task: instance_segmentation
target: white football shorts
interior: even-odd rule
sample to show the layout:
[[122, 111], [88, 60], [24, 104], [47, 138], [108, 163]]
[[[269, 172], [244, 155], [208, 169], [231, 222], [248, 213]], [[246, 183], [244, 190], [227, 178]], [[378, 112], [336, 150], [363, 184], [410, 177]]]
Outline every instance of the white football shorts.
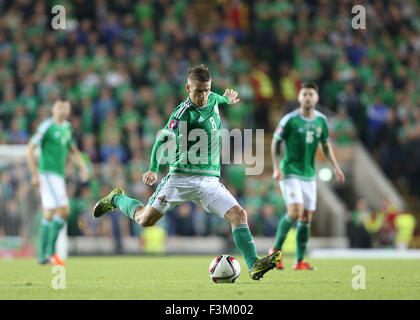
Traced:
[[304, 209], [312, 211], [316, 210], [317, 191], [316, 188], [316, 181], [306, 181], [294, 178], [288, 178], [280, 181], [280, 187], [286, 204], [298, 203], [303, 204]]
[[42, 206], [45, 209], [54, 209], [67, 206], [69, 203], [66, 191], [65, 183], [65, 179], [58, 174], [50, 173], [40, 173], [40, 191]]
[[148, 204], [163, 214], [164, 214], [175, 206], [187, 202], [191, 201], [202, 207], [206, 211], [223, 218], [227, 211], [233, 207], [239, 205], [237, 201], [219, 180], [219, 177], [211, 176], [195, 175], [179, 173], [170, 173], [163, 179], [152, 196], [149, 200]]

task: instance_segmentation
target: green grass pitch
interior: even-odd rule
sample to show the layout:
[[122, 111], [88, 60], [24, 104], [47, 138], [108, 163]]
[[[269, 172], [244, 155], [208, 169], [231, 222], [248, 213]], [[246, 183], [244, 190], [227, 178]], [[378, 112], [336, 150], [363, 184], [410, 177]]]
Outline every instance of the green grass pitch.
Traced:
[[[70, 257], [65, 268], [66, 276], [66, 289], [56, 290], [52, 288], [53, 273], [50, 265], [41, 266], [33, 259], [0, 260], [0, 299], [154, 299], [158, 300], [187, 299], [205, 300], [265, 299], [272, 300], [295, 299], [420, 299], [420, 260], [322, 259], [308, 259], [318, 269], [314, 271], [292, 271], [293, 257], [284, 257], [285, 271], [273, 270], [266, 274], [262, 280], [254, 281], [249, 278], [244, 260], [238, 257], [242, 268], [241, 276], [235, 284], [216, 284], [211, 281], [208, 272], [209, 265], [214, 256], [127, 256], [125, 257]], [[366, 289], [355, 290], [352, 286], [352, 269], [353, 265], [363, 265], [366, 271]]]

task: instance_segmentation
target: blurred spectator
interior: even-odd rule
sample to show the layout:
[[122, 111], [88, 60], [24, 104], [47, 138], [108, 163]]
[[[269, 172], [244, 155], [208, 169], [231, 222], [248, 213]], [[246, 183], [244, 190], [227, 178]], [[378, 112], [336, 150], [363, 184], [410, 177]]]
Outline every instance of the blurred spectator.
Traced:
[[262, 127], [264, 123], [268, 123], [267, 112], [268, 104], [274, 94], [274, 89], [272, 81], [270, 78], [269, 69], [269, 65], [264, 62], [260, 62], [257, 67], [253, 70], [251, 75], [253, 87], [255, 92], [255, 98], [257, 103], [256, 118], [256, 123], [258, 127]]
[[359, 122], [363, 123], [363, 107], [360, 100], [358, 93], [356, 91], [355, 86], [350, 81], [345, 84], [344, 90], [339, 92], [336, 97], [337, 99], [338, 106], [345, 108], [347, 113], [355, 123], [359, 123]]
[[287, 102], [295, 101], [299, 90], [300, 90], [301, 82], [299, 78], [298, 72], [290, 67], [291, 66], [286, 63], [279, 65], [280, 78], [279, 81], [280, 88], [280, 92], [284, 100]]
[[336, 109], [338, 95], [344, 88], [344, 82], [340, 81], [338, 71], [334, 69], [332, 72], [332, 77], [327, 80], [326, 81], [323, 88], [321, 97], [322, 95], [324, 98], [324, 103], [328, 106], [334, 109]]
[[385, 173], [392, 179], [397, 179], [400, 175], [402, 156], [402, 149], [398, 142], [398, 127], [395, 109], [389, 109], [387, 121], [379, 130], [378, 133], [378, 146], [380, 153], [380, 160], [383, 166]]
[[395, 247], [395, 243], [396, 229], [395, 220], [398, 214], [397, 210], [390, 200], [386, 197], [384, 197], [382, 208], [380, 208], [380, 213], [383, 217], [383, 223], [379, 231], [378, 235], [378, 239], [381, 245], [386, 247], [393, 248]]
[[410, 243], [413, 238], [414, 231], [416, 226], [416, 221], [412, 214], [407, 212], [403, 212], [398, 214], [395, 220], [396, 232], [396, 249], [406, 249], [409, 247]]
[[176, 208], [173, 214], [174, 231], [176, 235], [185, 236], [194, 236], [198, 235], [194, 219], [195, 212], [192, 209], [192, 205], [189, 203], [183, 203]]
[[371, 240], [371, 246], [375, 248], [375, 247], [379, 247], [381, 245], [380, 232], [382, 228], [385, 221], [385, 217], [383, 213], [381, 212], [370, 212], [370, 215], [365, 218], [363, 222], [365, 228], [368, 232], [370, 236]]
[[372, 244], [371, 237], [374, 236], [374, 232], [372, 229], [368, 229], [369, 223], [366, 222], [370, 219], [371, 214], [366, 199], [361, 198], [357, 200], [356, 205], [353, 211], [351, 211], [350, 216], [347, 222], [347, 234], [349, 241], [350, 248], [371, 248]]
[[347, 115], [346, 109], [343, 106], [338, 109], [337, 115], [331, 119], [331, 133], [337, 146], [346, 146], [351, 145], [355, 141], [356, 137], [356, 131], [353, 123], [351, 119]]
[[155, 225], [149, 228], [145, 228], [141, 236], [142, 248], [144, 253], [163, 254], [165, 251], [165, 242], [167, 235], [166, 230], [162, 227], [158, 225]]
[[357, 36], [353, 38], [353, 43], [352, 45], [348, 47], [347, 51], [348, 57], [352, 65], [357, 66], [366, 54], [366, 48], [363, 44], [361, 38], [362, 37]]
[[108, 162], [109, 158], [112, 157], [116, 157], [120, 163], [125, 163], [128, 157], [127, 154], [125, 147], [122, 144], [118, 135], [112, 135], [108, 134], [105, 140], [100, 149], [101, 160], [105, 162]]
[[261, 210], [261, 220], [260, 222], [262, 231], [262, 235], [266, 237], [274, 237], [276, 234], [279, 221], [279, 217], [277, 215], [276, 217], [275, 208], [271, 203], [265, 203]]
[[320, 62], [318, 58], [314, 55], [313, 55], [308, 47], [304, 47], [296, 54], [294, 62], [294, 66], [299, 73], [302, 81], [307, 82], [311, 81], [312, 82], [316, 82], [322, 75], [323, 70]]
[[6, 207], [4, 221], [4, 232], [5, 236], [9, 236], [14, 237], [22, 236], [21, 220], [22, 218], [20, 214], [18, 209], [18, 205], [15, 200], [10, 200], [6, 202]]
[[367, 114], [368, 118], [368, 125], [367, 129], [368, 137], [368, 146], [373, 149], [375, 145], [377, 145], [379, 138], [378, 133], [382, 126], [385, 125], [388, 118], [389, 108], [383, 102], [379, 96], [377, 96], [374, 103], [368, 106]]

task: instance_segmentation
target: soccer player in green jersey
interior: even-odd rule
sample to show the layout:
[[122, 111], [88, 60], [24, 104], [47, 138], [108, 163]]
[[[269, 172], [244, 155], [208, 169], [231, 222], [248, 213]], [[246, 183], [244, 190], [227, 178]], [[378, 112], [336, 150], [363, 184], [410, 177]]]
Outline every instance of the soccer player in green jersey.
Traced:
[[[28, 144], [27, 157], [29, 167], [32, 177], [32, 182], [34, 186], [39, 187], [43, 211], [43, 218], [41, 223], [40, 232], [39, 263], [42, 264], [50, 263], [56, 265], [64, 265], [64, 263], [56, 253], [55, 248], [56, 243], [59, 232], [64, 225], [70, 213], [68, 200], [65, 185], [65, 169], [68, 152], [70, 150], [74, 160], [80, 169], [80, 177], [83, 182], [87, 181], [89, 175], [87, 167], [73, 139], [72, 129], [70, 123], [66, 120], [70, 114], [70, 102], [66, 100], [57, 100], [52, 107], [52, 117], [42, 122]], [[38, 146], [40, 149], [40, 154], [38, 165], [35, 155], [35, 151]]]
[[237, 92], [227, 89], [223, 96], [211, 92], [211, 76], [207, 67], [202, 64], [189, 68], [186, 89], [189, 95], [185, 101], [175, 108], [169, 120], [156, 141], [152, 150], [150, 170], [143, 175], [143, 182], [148, 185], [153, 185], [157, 180], [157, 173], [162, 159], [162, 147], [166, 142], [172, 154], [169, 160], [170, 168], [168, 175], [163, 179], [146, 205], [138, 200], [127, 197], [121, 189], [117, 188], [113, 190], [96, 204], [93, 211], [94, 217], [99, 217], [116, 207], [120, 209], [122, 213], [142, 226], [146, 227], [154, 225], [168, 210], [181, 203], [192, 201], [203, 207], [207, 211], [226, 219], [230, 222], [234, 241], [244, 257], [252, 279], [258, 280], [268, 271], [274, 268], [281, 257], [281, 252], [276, 252], [262, 259], [258, 258], [255, 244], [247, 223], [247, 213], [238, 203], [228, 190], [219, 182], [220, 172], [220, 151], [221, 137], [220, 133], [221, 123], [218, 106], [220, 103], [233, 104], [238, 103]]
[[[287, 205], [287, 213], [279, 223], [274, 245], [270, 253], [281, 251], [283, 243], [291, 227], [297, 222], [296, 245], [297, 243], [296, 261], [293, 267], [296, 270], [310, 270], [314, 269], [303, 260], [310, 235], [310, 226], [313, 214], [316, 208], [315, 157], [319, 143], [321, 143], [323, 153], [333, 167], [336, 178], [339, 183], [344, 183], [345, 177], [338, 164], [328, 137], [328, 129], [326, 116], [314, 109], [319, 99], [317, 85], [313, 83], [304, 83], [298, 95], [299, 108], [287, 114], [280, 120], [273, 137], [271, 147], [273, 166], [273, 178], [279, 181], [282, 193]], [[285, 154], [281, 160], [281, 144], [284, 140], [285, 146]], [[283, 269], [282, 261], [278, 261], [277, 268]]]

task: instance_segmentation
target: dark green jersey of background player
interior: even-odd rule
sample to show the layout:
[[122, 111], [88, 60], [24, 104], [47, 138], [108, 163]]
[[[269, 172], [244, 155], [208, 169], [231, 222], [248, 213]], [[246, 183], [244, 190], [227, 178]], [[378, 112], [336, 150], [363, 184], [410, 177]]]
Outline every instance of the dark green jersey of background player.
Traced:
[[285, 179], [290, 178], [297, 178], [303, 180], [315, 180], [315, 158], [319, 142], [323, 143], [328, 142], [328, 132], [327, 117], [316, 109], [312, 118], [309, 119], [301, 115], [300, 109], [296, 109], [283, 117], [280, 121], [274, 133], [274, 138], [280, 141], [285, 140], [285, 154], [280, 164], [280, 168], [283, 172]]
[[40, 147], [40, 156], [38, 166], [39, 172], [44, 173], [54, 173], [64, 177], [65, 175], [65, 169], [66, 161], [69, 149], [74, 143], [71, 125], [67, 120], [60, 124], [54, 121], [52, 117], [42, 122], [31, 139], [32, 143]]
[[[175, 108], [167, 123], [158, 139], [160, 141], [165, 141], [166, 137], [173, 140], [174, 144], [169, 163], [170, 172], [177, 172], [213, 176], [220, 176], [220, 152], [221, 136], [220, 134], [221, 122], [218, 105], [222, 103], [229, 103], [228, 98], [211, 92], [206, 105], [202, 107], [194, 105], [189, 97], [185, 101]], [[151, 171], [157, 172], [160, 160], [158, 161], [152, 157]], [[153, 153], [155, 153], [159, 144], [155, 144]]]

